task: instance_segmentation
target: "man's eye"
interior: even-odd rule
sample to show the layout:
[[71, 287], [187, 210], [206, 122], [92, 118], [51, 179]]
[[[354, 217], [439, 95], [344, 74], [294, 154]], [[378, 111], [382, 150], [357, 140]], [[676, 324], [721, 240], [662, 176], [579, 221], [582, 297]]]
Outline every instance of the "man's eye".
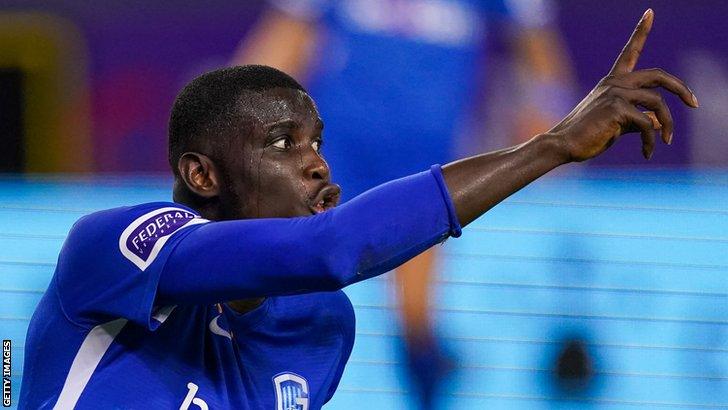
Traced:
[[323, 141], [321, 140], [317, 140], [312, 142], [312, 147], [313, 147], [315, 151], [319, 152], [323, 143]]
[[287, 149], [291, 147], [290, 139], [286, 138], [282, 138], [270, 144], [274, 147], [278, 149]]

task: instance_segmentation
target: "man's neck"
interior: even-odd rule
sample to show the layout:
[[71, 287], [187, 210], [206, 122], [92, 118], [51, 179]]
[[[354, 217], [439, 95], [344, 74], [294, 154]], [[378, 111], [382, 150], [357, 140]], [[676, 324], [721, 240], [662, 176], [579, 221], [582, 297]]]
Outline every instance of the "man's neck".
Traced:
[[[182, 189], [181, 181], [176, 180], [174, 189], [173, 200], [196, 210], [203, 218], [213, 221], [222, 219], [222, 214], [219, 208], [219, 203], [216, 201], [210, 201], [206, 203], [200, 203], [194, 200], [192, 196], [186, 190]], [[262, 304], [265, 298], [255, 298], [253, 299], [243, 299], [227, 302], [227, 305], [238, 313], [243, 314], [253, 310]]]

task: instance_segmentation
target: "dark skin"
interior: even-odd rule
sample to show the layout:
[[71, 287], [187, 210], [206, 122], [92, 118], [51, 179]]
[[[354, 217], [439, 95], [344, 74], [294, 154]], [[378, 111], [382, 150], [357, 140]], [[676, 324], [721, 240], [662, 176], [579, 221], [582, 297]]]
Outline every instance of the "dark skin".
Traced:
[[[664, 143], [671, 144], [673, 123], [669, 108], [656, 88], [662, 88], [677, 95], [688, 106], [698, 108], [698, 102], [694, 95], [681, 80], [659, 69], [633, 71], [652, 25], [654, 14], [650, 9], [644, 15], [610, 71], [568, 116], [546, 133], [538, 135], [518, 146], [457, 161], [443, 166], [443, 173], [461, 225], [465, 226], [506, 198], [554, 168], [569, 162], [581, 162], [600, 155], [623, 134], [637, 132], [641, 134], [643, 155], [649, 160], [653, 152], [658, 128]], [[313, 101], [302, 91], [277, 88], [258, 93], [251, 93], [248, 113], [254, 125], [244, 137], [217, 162], [207, 155], [197, 152], [187, 152], [179, 159], [174, 194], [175, 201], [186, 204], [198, 210], [204, 218], [212, 220], [304, 216], [324, 211], [338, 204], [339, 187], [330, 183], [330, 170], [318, 150], [323, 126]], [[228, 302], [238, 312], [245, 312], [260, 304], [263, 299]], [[636, 107], [645, 107], [649, 112], [645, 113]]]

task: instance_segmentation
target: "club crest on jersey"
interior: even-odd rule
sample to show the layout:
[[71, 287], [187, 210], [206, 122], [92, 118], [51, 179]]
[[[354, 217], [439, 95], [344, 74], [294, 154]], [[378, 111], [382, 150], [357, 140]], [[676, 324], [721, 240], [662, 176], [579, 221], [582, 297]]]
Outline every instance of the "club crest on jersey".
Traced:
[[276, 410], [308, 410], [309, 406], [309, 391], [308, 384], [305, 378], [293, 373], [286, 372], [276, 375], [273, 380], [275, 386], [277, 403]]
[[175, 232], [184, 227], [209, 222], [197, 215], [181, 208], [171, 207], [165, 207], [147, 213], [134, 220], [122, 233], [119, 240], [119, 247], [122, 254], [143, 271], [152, 263], [165, 243]]

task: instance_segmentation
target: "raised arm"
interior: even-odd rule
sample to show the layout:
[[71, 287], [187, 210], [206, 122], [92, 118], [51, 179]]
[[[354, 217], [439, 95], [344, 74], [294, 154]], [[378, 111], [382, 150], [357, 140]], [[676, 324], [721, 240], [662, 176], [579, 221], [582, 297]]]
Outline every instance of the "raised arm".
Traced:
[[381, 185], [340, 206], [316, 216], [274, 219], [255, 219], [215, 222], [190, 228], [180, 235], [163, 268], [158, 289], [158, 304], [202, 304], [259, 297], [334, 290], [386, 272], [450, 236], [460, 236], [460, 231], [439, 166], [434, 166], [430, 170]]
[[[655, 128], [661, 128], [661, 136], [664, 143], [671, 144], [673, 124], [670, 112], [661, 95], [655, 88], [663, 88], [679, 96], [686, 105], [696, 108], [698, 104], [696, 97], [681, 80], [659, 69], [633, 71], [653, 23], [654, 13], [650, 8], [645, 13], [610, 71], [584, 99], [564, 119], [545, 134], [538, 135], [518, 146], [453, 162], [443, 167], [445, 179], [455, 207], [460, 224], [465, 226], [494, 206], [549, 171], [565, 163], [583, 161], [599, 155], [612, 145], [619, 136], [632, 132], [640, 132], [642, 140], [642, 153], [647, 160], [651, 157], [655, 142]], [[637, 106], [646, 107], [651, 113], [642, 113]]]

